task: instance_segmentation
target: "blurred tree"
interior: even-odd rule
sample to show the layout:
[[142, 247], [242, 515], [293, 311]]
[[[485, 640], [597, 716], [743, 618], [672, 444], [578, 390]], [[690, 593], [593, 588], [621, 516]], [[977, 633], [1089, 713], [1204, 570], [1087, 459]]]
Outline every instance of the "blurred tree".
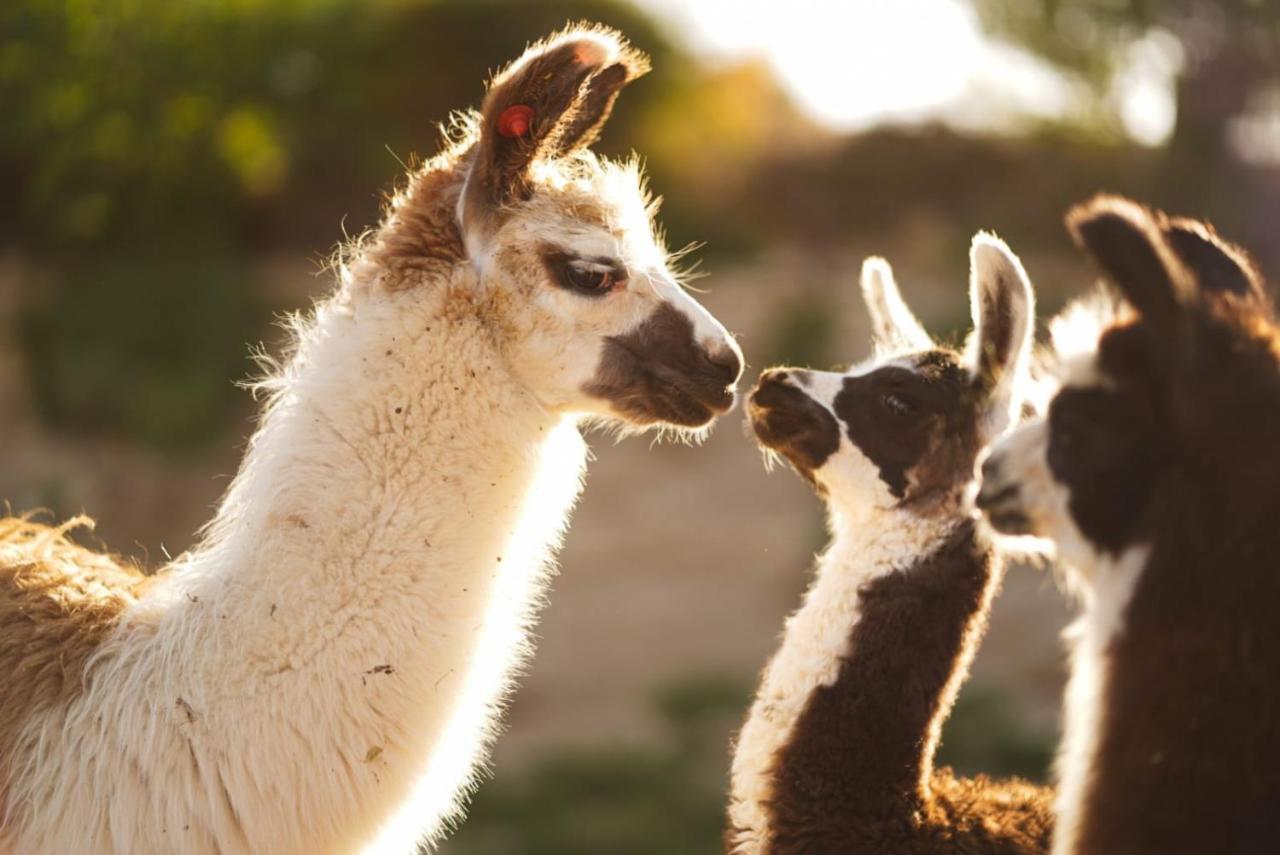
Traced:
[[1155, 30], [1171, 35], [1181, 47], [1181, 66], [1176, 85], [1177, 118], [1170, 143], [1209, 155], [1226, 145], [1225, 132], [1231, 120], [1253, 106], [1255, 99], [1267, 88], [1280, 82], [1280, 5], [1270, 0], [974, 0], [975, 7], [992, 34], [1027, 48], [1088, 85], [1093, 92], [1105, 98], [1127, 59], [1126, 49]]
[[[1244, 204], [1248, 215], [1241, 218], [1257, 224], [1252, 240], [1276, 247], [1275, 223], [1280, 213], [1275, 173], [1262, 182], [1259, 167], [1246, 162], [1232, 132], [1237, 120], [1253, 111], [1272, 109], [1280, 93], [1280, 4], [1272, 0], [971, 0], [991, 34], [1027, 49], [1086, 85], [1104, 111], [1115, 82], [1129, 60], [1131, 46], [1156, 33], [1177, 45], [1179, 67], [1175, 79], [1176, 117], [1168, 145], [1169, 169], [1180, 180], [1167, 190], [1170, 203], [1197, 204], [1199, 211]], [[1272, 141], [1276, 162], [1280, 164], [1280, 143]]]
[[[657, 59], [655, 76], [690, 74], [689, 62], [666, 62], [672, 49], [648, 19], [622, 0], [556, 2], [428, 0], [201, 0], [17, 0], [0, 4], [0, 199], [0, 249], [12, 245], [52, 274], [49, 287], [22, 297], [20, 339], [40, 414], [53, 426], [91, 432], [108, 431], [170, 448], [214, 437], [235, 409], [230, 380], [245, 372], [245, 342], [259, 338], [272, 306], [251, 261], [262, 249], [291, 243], [317, 254], [340, 237], [342, 224], [357, 232], [377, 218], [378, 194], [416, 153], [433, 155], [448, 111], [479, 103], [486, 76], [536, 38], [575, 20], [588, 19], [616, 26]], [[623, 99], [603, 146], [616, 155], [635, 145], [635, 118], [665, 89], [646, 81]]]

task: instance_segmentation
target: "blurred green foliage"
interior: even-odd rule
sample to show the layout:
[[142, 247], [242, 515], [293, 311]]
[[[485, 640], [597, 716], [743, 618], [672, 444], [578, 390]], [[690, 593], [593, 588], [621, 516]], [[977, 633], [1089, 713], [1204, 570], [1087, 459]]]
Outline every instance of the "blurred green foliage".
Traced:
[[[623, 0], [523, 2], [516, 0], [16, 0], [0, 5], [0, 198], [0, 248], [13, 243], [45, 273], [22, 299], [22, 337], [32, 386], [50, 427], [117, 434], [164, 448], [184, 448], [216, 436], [245, 409], [232, 406], [229, 381], [245, 372], [244, 345], [262, 336], [272, 311], [302, 302], [265, 277], [262, 261], [269, 250], [319, 258], [347, 231], [354, 234], [376, 222], [380, 194], [415, 156], [436, 151], [438, 122], [481, 99], [484, 78], [533, 39], [578, 18], [615, 25], [655, 58], [654, 72], [625, 93], [599, 147], [607, 154], [644, 153], [655, 190], [668, 196], [661, 218], [673, 246], [707, 240], [706, 257], [740, 256], [770, 244], [840, 248], [854, 236], [869, 248], [893, 240], [922, 219], [943, 224], [959, 247], [977, 227], [994, 228], [1016, 245], [1068, 249], [1056, 213], [1099, 187], [1129, 193], [1180, 211], [1210, 215], [1269, 262], [1280, 255], [1275, 180], [1194, 139], [1186, 155], [1157, 156], [1110, 135], [1090, 137], [1079, 128], [1045, 127], [1016, 140], [979, 137], [938, 126], [884, 129], [838, 138], [804, 120], [763, 64], [708, 68], [670, 42], [651, 20]], [[1276, 4], [1234, 0], [1215, 16], [1212, 0], [1085, 2], [974, 0], [991, 31], [1041, 53], [1066, 71], [1096, 82], [1110, 79], [1125, 45], [1155, 25], [1176, 33], [1190, 59], [1179, 83], [1179, 129], [1202, 113], [1221, 137], [1220, 114], [1276, 75]], [[783, 314], [770, 357], [824, 365], [847, 354], [826, 340], [832, 335], [825, 307], [796, 305]]]
[[453, 109], [477, 103], [494, 57], [515, 57], [528, 40], [584, 16], [621, 25], [639, 45], [662, 56], [668, 48], [646, 20], [619, 3], [412, 3], [348, 0], [205, 0], [197, 3], [139, 0], [21, 0], [0, 9], [0, 99], [9, 107], [0, 131], [0, 162], [17, 192], [18, 206], [8, 212], [26, 242], [85, 245], [171, 231], [176, 222], [249, 235], [289, 217], [315, 192], [372, 196], [369, 188], [384, 185], [397, 167], [387, 148], [401, 155], [435, 149], [435, 127]]
[[838, 330], [837, 313], [838, 309], [834, 301], [817, 293], [809, 293], [792, 300], [778, 309], [776, 321], [771, 332], [771, 338], [767, 343], [763, 365], [781, 365], [800, 366], [823, 370], [833, 368], [838, 359], [847, 358], [849, 354], [839, 354], [836, 336]]
[[1280, 98], [1280, 4], [1272, 0], [971, 0], [989, 33], [1038, 56], [1091, 96], [1092, 131], [1121, 140], [1120, 110], [1123, 100], [1116, 85], [1132, 70], [1136, 46], [1143, 42], [1148, 56], [1154, 51], [1173, 69], [1174, 122], [1168, 141], [1159, 152], [1145, 153], [1157, 178], [1147, 186], [1164, 197], [1153, 201], [1218, 220], [1241, 242], [1270, 262], [1280, 259], [1280, 233], [1272, 225], [1280, 219], [1280, 162], [1273, 128]]
[[[318, 257], [342, 235], [371, 225], [377, 213], [377, 188], [388, 186], [414, 151], [432, 154], [448, 111], [477, 103], [496, 58], [515, 58], [528, 40], [584, 16], [622, 27], [638, 45], [662, 58], [669, 50], [646, 19], [622, 3], [405, 3], [394, 0], [262, 0], [21, 0], [0, 5], [0, 100], [7, 112], [0, 126], [0, 245], [13, 242], [51, 274], [22, 296], [20, 338], [41, 415], [53, 427], [115, 433], [162, 448], [183, 448], [218, 435], [234, 413], [231, 381], [246, 372], [245, 344], [260, 337], [275, 304], [253, 262], [266, 247], [300, 246], [299, 253]], [[618, 109], [621, 129], [647, 104], [643, 86]]]
[[64, 267], [58, 290], [33, 296], [18, 326], [19, 338], [40, 381], [31, 385], [41, 411], [55, 423], [73, 425], [110, 425], [152, 446], [163, 447], [210, 435], [235, 408], [236, 396], [231, 380], [245, 373], [243, 335], [260, 327], [260, 312], [244, 284], [251, 282], [244, 258], [215, 235], [170, 235], [164, 242], [131, 244], [77, 259]]

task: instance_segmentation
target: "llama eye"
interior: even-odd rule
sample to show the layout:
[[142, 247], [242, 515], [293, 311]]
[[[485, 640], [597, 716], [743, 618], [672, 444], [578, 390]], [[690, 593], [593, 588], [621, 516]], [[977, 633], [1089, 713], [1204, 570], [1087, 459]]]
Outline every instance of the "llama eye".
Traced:
[[915, 411], [915, 406], [901, 396], [894, 393], [886, 393], [882, 398], [882, 405], [893, 415], [899, 417], [907, 416]]
[[616, 285], [613, 270], [592, 264], [568, 264], [565, 270], [565, 281], [572, 289], [587, 293], [606, 292]]
[[564, 289], [587, 297], [600, 297], [626, 284], [628, 278], [626, 268], [610, 257], [582, 257], [554, 247], [546, 247], [543, 251], [544, 264], [552, 283]]

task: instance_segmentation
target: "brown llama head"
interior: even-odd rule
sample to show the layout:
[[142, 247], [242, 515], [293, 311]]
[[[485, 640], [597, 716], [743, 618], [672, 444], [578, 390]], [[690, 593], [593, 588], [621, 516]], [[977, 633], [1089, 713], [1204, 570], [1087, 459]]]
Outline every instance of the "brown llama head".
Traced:
[[863, 266], [862, 286], [875, 331], [876, 356], [843, 373], [784, 368], [765, 371], [750, 398], [749, 416], [760, 445], [784, 458], [841, 509], [858, 516], [878, 509], [906, 507], [924, 516], [953, 509], [972, 478], [977, 451], [1006, 428], [1021, 404], [1022, 386], [1028, 367], [1034, 308], [1033, 291], [1018, 259], [997, 238], [979, 233], [972, 244], [970, 294], [974, 331], [964, 354], [935, 344], [901, 299], [889, 267], [882, 259], [869, 259]]
[[[1169, 218], [1124, 199], [1104, 196], [1076, 208], [1067, 217], [1068, 228], [1123, 298], [1124, 304], [1103, 326], [1095, 342], [1067, 364], [1045, 418], [1026, 424], [992, 449], [978, 501], [998, 531], [1051, 538], [1073, 567], [1086, 575], [1102, 555], [1118, 556], [1128, 547], [1153, 540], [1170, 505], [1193, 500], [1186, 492], [1221, 490], [1229, 506], [1231, 490], [1280, 476], [1275, 425], [1280, 424], [1279, 352], [1269, 299], [1257, 269], [1244, 251], [1222, 240], [1204, 223]], [[1064, 345], [1055, 328], [1055, 346]]]

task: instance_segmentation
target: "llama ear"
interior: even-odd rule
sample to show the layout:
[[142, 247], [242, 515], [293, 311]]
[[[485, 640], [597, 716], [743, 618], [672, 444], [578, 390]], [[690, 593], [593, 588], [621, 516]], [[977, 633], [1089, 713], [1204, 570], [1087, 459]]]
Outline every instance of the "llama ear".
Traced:
[[1110, 280], [1142, 316], [1163, 327], [1172, 327], [1184, 306], [1191, 303], [1195, 293], [1191, 275], [1164, 237], [1165, 217], [1128, 199], [1103, 195], [1073, 209], [1066, 215], [1067, 226], [1077, 243], [1088, 252]]
[[591, 145], [598, 137], [601, 129], [607, 120], [622, 88], [649, 70], [648, 60], [646, 56], [632, 49], [620, 47], [618, 60], [589, 78], [571, 116], [564, 121], [554, 141], [554, 152], [557, 157]]
[[893, 351], [931, 349], [934, 345], [930, 337], [903, 300], [895, 281], [890, 265], [883, 258], [871, 257], [864, 260], [860, 278], [862, 291], [872, 323], [874, 339], [878, 350]]
[[1254, 261], [1245, 250], [1220, 238], [1209, 224], [1191, 219], [1173, 219], [1163, 228], [1164, 237], [1174, 252], [1195, 277], [1201, 296], [1210, 300], [1221, 297], [1238, 300], [1270, 315], [1273, 311], [1262, 276]]
[[478, 140], [459, 207], [459, 217], [470, 250], [475, 250], [500, 224], [503, 206], [529, 197], [529, 170], [535, 159], [561, 156], [593, 141], [607, 117], [620, 90], [626, 83], [647, 71], [647, 58], [630, 48], [620, 34], [602, 27], [578, 25], [533, 46], [492, 80], [481, 111]]
[[988, 397], [994, 432], [1002, 431], [1017, 415], [1029, 371], [1034, 321], [1034, 291], [1020, 261], [998, 237], [980, 232], [974, 237], [971, 247], [971, 269], [970, 296], [974, 330], [968, 346], [967, 360], [977, 385]]

